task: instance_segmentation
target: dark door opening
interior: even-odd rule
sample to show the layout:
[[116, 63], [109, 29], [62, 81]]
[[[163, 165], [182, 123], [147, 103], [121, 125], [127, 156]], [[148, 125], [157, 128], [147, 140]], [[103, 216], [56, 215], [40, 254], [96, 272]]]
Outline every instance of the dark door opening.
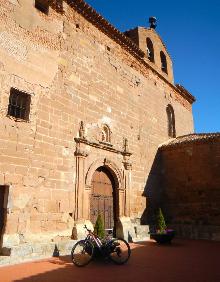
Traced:
[[114, 230], [116, 213], [115, 212], [115, 197], [114, 180], [110, 172], [104, 167], [99, 167], [95, 172], [93, 175], [92, 183], [92, 187], [90, 203], [90, 219], [94, 226], [95, 224], [99, 213], [100, 213], [103, 219], [104, 223], [104, 228], [106, 229], [110, 229]]
[[0, 185], [0, 249], [2, 246], [2, 239], [5, 227], [6, 215], [5, 203], [6, 199], [6, 188], [8, 187]]

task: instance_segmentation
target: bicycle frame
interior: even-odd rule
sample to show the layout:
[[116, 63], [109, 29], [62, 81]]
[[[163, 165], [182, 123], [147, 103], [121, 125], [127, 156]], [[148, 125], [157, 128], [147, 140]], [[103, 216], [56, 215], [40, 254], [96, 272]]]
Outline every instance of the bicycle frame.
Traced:
[[[83, 227], [88, 231], [88, 235], [86, 236], [85, 241], [89, 241], [93, 243], [100, 251], [103, 255], [106, 255], [106, 252], [111, 242], [111, 240], [106, 240], [106, 244], [103, 244], [103, 243], [100, 238], [96, 235], [90, 230], [88, 229], [86, 225]], [[108, 235], [107, 238], [105, 239], [108, 239]]]
[[88, 229], [86, 225], [83, 227], [87, 230], [88, 234], [85, 239], [85, 241], [90, 240], [88, 241], [94, 242], [96, 246], [100, 249], [102, 248], [103, 244], [101, 241], [101, 239], [90, 230]]
[[94, 244], [100, 249], [103, 245], [99, 237], [95, 235], [91, 230], [87, 236], [86, 235], [85, 241], [88, 240], [96, 243]]
[[[83, 266], [88, 264], [92, 259], [94, 254], [98, 257], [98, 253], [95, 252], [98, 251], [101, 255], [107, 259], [109, 259], [115, 263], [118, 264], [124, 264], [129, 259], [130, 255], [130, 249], [129, 244], [123, 239], [117, 238], [113, 238], [109, 235], [105, 235], [107, 236], [102, 240], [95, 234], [90, 230], [88, 229], [86, 225], [83, 227], [87, 230], [88, 234], [87, 234], [85, 239], [78, 242], [73, 246], [71, 253], [73, 263], [78, 266]], [[87, 254], [85, 258], [86, 258], [86, 261], [81, 261], [80, 263], [79, 257], [77, 258], [76, 254], [83, 254], [81, 255]], [[77, 247], [78, 245], [83, 247], [83, 249], [79, 249], [79, 253], [77, 253]], [[124, 252], [125, 256], [122, 256]]]

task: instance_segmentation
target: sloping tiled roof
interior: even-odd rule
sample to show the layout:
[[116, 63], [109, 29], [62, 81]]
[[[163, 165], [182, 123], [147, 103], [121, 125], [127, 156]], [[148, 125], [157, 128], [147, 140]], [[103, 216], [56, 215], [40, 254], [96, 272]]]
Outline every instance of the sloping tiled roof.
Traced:
[[159, 149], [165, 150], [163, 149], [174, 147], [185, 144], [194, 143], [202, 143], [215, 141], [220, 142], [220, 134], [219, 132], [217, 133], [207, 133], [191, 134], [177, 137], [169, 140], [159, 145]]
[[179, 84], [177, 84], [175, 85], [178, 90], [182, 93], [182, 96], [189, 97], [190, 97], [193, 102], [195, 101], [195, 97], [187, 90], [181, 85]]

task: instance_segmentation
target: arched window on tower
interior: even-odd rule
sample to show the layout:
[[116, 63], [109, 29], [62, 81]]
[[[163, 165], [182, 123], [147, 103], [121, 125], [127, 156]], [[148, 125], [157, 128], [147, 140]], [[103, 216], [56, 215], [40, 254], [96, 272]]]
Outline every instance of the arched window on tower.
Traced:
[[161, 70], [166, 73], [168, 73], [167, 68], [167, 61], [166, 56], [163, 51], [160, 52], [161, 64]]
[[173, 107], [169, 104], [166, 109], [167, 114], [168, 130], [168, 135], [169, 137], [174, 138], [176, 137], [175, 122], [175, 116]]
[[146, 39], [147, 47], [147, 51], [148, 59], [152, 62], [154, 62], [154, 49], [153, 44], [150, 38], [148, 38]]
[[103, 142], [110, 143], [111, 141], [111, 133], [110, 129], [108, 125], [104, 124], [102, 127], [101, 138], [101, 142]]

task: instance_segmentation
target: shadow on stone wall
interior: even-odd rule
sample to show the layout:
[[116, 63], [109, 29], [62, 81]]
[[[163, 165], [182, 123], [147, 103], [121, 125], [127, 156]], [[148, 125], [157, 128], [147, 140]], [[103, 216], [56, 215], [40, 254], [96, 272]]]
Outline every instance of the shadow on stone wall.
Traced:
[[162, 157], [161, 152], [158, 150], [155, 157], [148, 177], [143, 194], [146, 198], [146, 207], [144, 212], [142, 215], [141, 220], [141, 224], [145, 224], [149, 225], [150, 231], [150, 232], [154, 232], [156, 227], [156, 214], [158, 210], [158, 208], [161, 208], [166, 219], [166, 196], [162, 179], [163, 172]]

